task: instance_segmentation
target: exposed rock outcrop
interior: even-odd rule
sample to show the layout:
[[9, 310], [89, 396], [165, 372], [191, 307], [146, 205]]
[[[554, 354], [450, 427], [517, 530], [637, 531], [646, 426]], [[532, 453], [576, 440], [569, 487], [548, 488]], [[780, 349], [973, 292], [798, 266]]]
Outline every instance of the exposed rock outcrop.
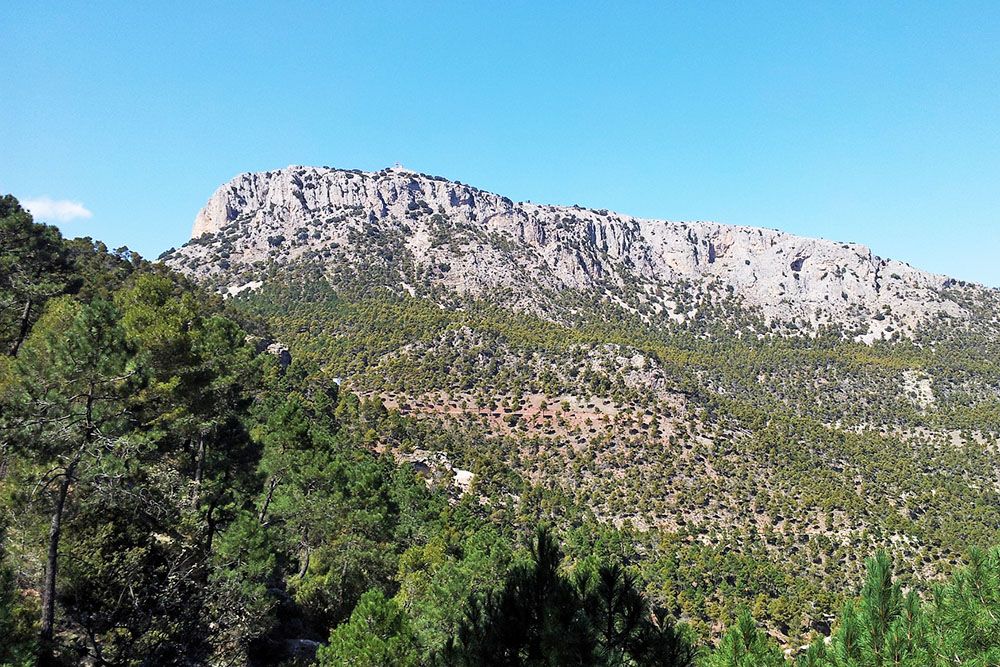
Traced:
[[286, 370], [291, 363], [292, 359], [291, 352], [286, 344], [270, 339], [247, 335], [246, 340], [247, 343], [253, 345], [257, 354], [266, 353], [274, 357], [277, 361], [279, 366], [282, 371]]
[[861, 337], [870, 341], [892, 331], [912, 332], [924, 319], [942, 314], [963, 319], [969, 315], [962, 303], [944, 290], [967, 289], [947, 277], [918, 270], [902, 262], [880, 258], [863, 245], [799, 237], [775, 230], [700, 222], [675, 222], [637, 218], [604, 210], [522, 203], [460, 183], [397, 168], [371, 173], [325, 168], [293, 166], [277, 171], [242, 174], [218, 189], [195, 219], [192, 242], [165, 257], [168, 264], [198, 278], [214, 280], [225, 293], [255, 288], [260, 268], [302, 259], [364, 273], [377, 265], [399, 289], [412, 293], [414, 276], [467, 294], [491, 295], [502, 289], [509, 307], [544, 310], [544, 294], [577, 289], [632, 310], [647, 306], [653, 312], [676, 313], [677, 320], [690, 316], [670, 296], [679, 286], [715, 286], [761, 312], [768, 319], [800, 323], [807, 328], [834, 322], [868, 332]]

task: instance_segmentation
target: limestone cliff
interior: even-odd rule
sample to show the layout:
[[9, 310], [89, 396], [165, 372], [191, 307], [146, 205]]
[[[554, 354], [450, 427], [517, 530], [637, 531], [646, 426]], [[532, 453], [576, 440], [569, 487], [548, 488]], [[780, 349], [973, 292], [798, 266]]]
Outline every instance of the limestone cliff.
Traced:
[[552, 294], [571, 289], [639, 313], [664, 314], [678, 320], [698, 315], [684, 309], [682, 294], [711, 288], [732, 297], [770, 319], [810, 327], [835, 322], [863, 332], [858, 337], [869, 341], [895, 331], [910, 333], [925, 319], [944, 315], [963, 319], [972, 316], [955, 293], [981, 289], [874, 255], [866, 246], [796, 236], [775, 230], [719, 224], [642, 219], [603, 210], [519, 202], [460, 183], [395, 167], [372, 173], [328, 168], [293, 166], [276, 171], [242, 174], [218, 189], [195, 219], [192, 241], [164, 258], [169, 265], [202, 279], [210, 279], [230, 294], [256, 285], [263, 268], [302, 260], [362, 273], [378, 267], [386, 285], [413, 293], [415, 280], [479, 296], [505, 295], [506, 306], [544, 311]]

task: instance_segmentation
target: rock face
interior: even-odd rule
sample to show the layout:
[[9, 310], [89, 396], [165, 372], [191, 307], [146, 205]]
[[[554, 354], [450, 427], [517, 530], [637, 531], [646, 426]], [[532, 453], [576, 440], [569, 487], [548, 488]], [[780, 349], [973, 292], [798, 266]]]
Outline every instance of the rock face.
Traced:
[[807, 328], [835, 322], [858, 330], [858, 337], [869, 341], [893, 331], [910, 333], [929, 317], [971, 317], [958, 294], [978, 288], [876, 256], [866, 246], [800, 237], [774, 230], [700, 222], [676, 222], [636, 218], [604, 210], [522, 203], [460, 183], [397, 168], [372, 173], [326, 168], [292, 166], [278, 171], [242, 174], [218, 189], [195, 219], [192, 241], [164, 258], [171, 267], [210, 281], [229, 294], [257, 287], [265, 268], [300, 260], [321, 263], [335, 282], [347, 275], [377, 273], [384, 284], [413, 293], [417, 284], [441, 286], [478, 297], [502, 294], [507, 306], [544, 312], [553, 294], [575, 290], [641, 314], [666, 314], [677, 320], [698, 316], [684, 307], [682, 295], [709, 289], [734, 297], [768, 319], [794, 323]]
[[292, 359], [291, 353], [288, 347], [283, 343], [268, 339], [255, 336], [246, 336], [246, 342], [254, 346], [257, 353], [266, 353], [274, 357], [277, 361], [282, 372], [286, 370], [291, 365]]

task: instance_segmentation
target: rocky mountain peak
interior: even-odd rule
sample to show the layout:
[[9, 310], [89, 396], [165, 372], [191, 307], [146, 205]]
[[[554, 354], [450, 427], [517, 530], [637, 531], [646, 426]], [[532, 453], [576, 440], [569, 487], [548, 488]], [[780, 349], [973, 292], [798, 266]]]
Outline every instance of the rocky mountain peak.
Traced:
[[419, 287], [436, 285], [477, 297], [504, 294], [505, 306], [549, 313], [558, 293], [575, 292], [595, 302], [608, 302], [648, 319], [664, 316], [677, 321], [698, 317], [697, 298], [731, 298], [774, 321], [789, 322], [808, 330], [824, 324], [839, 324], [857, 332], [857, 338], [870, 341], [899, 332], [907, 335], [929, 318], [944, 316], [967, 319], [973, 316], [953, 291], [968, 288], [944, 276], [924, 272], [898, 261], [881, 258], [862, 245], [801, 237], [775, 230], [713, 223], [642, 219], [610, 211], [520, 202], [458, 182], [415, 172], [398, 166], [375, 172], [301, 166], [240, 175], [218, 189], [196, 217], [190, 243], [166, 256], [166, 263], [231, 293], [258, 285], [263, 268], [298, 261], [316, 262], [327, 268], [330, 278], [377, 273], [384, 286], [415, 293]]
[[217, 190], [196, 217], [191, 238], [216, 232], [241, 216], [258, 213], [263, 217], [291, 222], [308, 218], [326, 210], [362, 207], [372, 212], [376, 218], [405, 217], [414, 205], [430, 205], [436, 210], [444, 209], [447, 213], [475, 217], [476, 211], [512, 208], [512, 202], [502, 197], [438, 177], [423, 175], [398, 165], [378, 172], [367, 172], [320, 167], [290, 166], [281, 170], [241, 174]]

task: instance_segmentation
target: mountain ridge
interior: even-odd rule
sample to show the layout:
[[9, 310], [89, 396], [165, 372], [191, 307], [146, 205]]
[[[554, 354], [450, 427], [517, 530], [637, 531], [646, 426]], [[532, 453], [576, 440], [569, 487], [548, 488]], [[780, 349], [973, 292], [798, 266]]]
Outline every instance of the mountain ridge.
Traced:
[[761, 314], [765, 323], [790, 323], [810, 331], [825, 325], [845, 326], [859, 340], [870, 342], [899, 333], [909, 336], [926, 321], [941, 316], [969, 321], [975, 317], [952, 292], [982, 291], [988, 288], [919, 270], [904, 262], [878, 257], [865, 245], [803, 237], [776, 230], [702, 221], [684, 222], [640, 218], [600, 209], [519, 202], [465, 184], [396, 167], [375, 172], [294, 166], [274, 171], [241, 174], [217, 189], [196, 217], [189, 244], [165, 255], [166, 264], [198, 278], [213, 278], [230, 294], [258, 280], [254, 267], [302, 259], [350, 267], [361, 274], [377, 263], [389, 271], [386, 286], [414, 293], [414, 281], [424, 281], [478, 297], [504, 289], [512, 292], [508, 306], [540, 312], [558, 312], [545, 292], [581, 291], [647, 317], [665, 316], [680, 322], [699, 315], [688, 307], [700, 299], [734, 297]]

